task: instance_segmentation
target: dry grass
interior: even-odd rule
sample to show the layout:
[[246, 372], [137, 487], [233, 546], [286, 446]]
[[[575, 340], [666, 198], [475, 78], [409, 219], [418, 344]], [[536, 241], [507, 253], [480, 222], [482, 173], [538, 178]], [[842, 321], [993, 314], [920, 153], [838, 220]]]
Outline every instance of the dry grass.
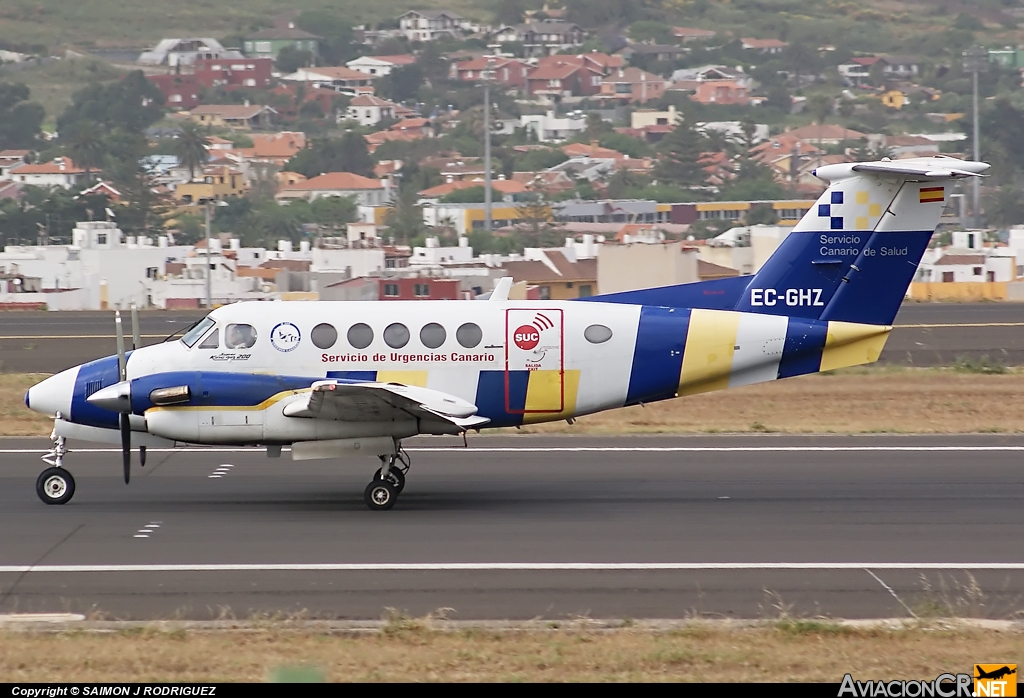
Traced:
[[332, 681], [810, 681], [839, 682], [846, 671], [858, 679], [932, 679], [942, 672], [970, 672], [974, 663], [1012, 661], [1024, 655], [1024, 636], [1018, 633], [963, 629], [860, 629], [815, 621], [786, 621], [765, 626], [733, 628], [697, 623], [662, 632], [630, 626], [614, 630], [560, 629], [495, 631], [491, 630], [438, 631], [430, 629], [429, 622], [402, 620], [389, 622], [382, 631], [360, 636], [341, 636], [320, 631], [269, 627], [238, 631], [159, 630], [154, 628], [106, 633], [0, 633], [0, 682], [191, 681], [262, 681], [286, 667], [309, 667], [308, 673]]
[[49, 434], [52, 428], [52, 420], [25, 408], [24, 395], [29, 387], [47, 377], [47, 374], [10, 374], [0, 373], [0, 435], [9, 436], [28, 436]]
[[[845, 433], [1012, 433], [1024, 430], [1024, 370], [995, 375], [969, 373], [951, 369], [911, 369], [878, 367], [827, 374], [819, 374], [605, 412], [579, 418], [575, 426], [561, 422], [523, 427], [523, 433], [704, 433], [727, 432]], [[45, 376], [38, 374], [0, 374], [0, 435], [47, 435], [53, 422], [24, 408], [24, 390]]]

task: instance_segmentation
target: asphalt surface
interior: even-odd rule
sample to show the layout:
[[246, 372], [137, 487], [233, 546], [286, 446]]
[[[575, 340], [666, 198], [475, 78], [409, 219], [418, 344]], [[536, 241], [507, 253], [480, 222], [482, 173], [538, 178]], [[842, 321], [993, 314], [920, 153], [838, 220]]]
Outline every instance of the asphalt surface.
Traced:
[[316, 618], [375, 619], [391, 607], [419, 616], [446, 607], [452, 619], [762, 617], [790, 614], [889, 618], [937, 611], [1004, 619], [1024, 607], [1024, 474], [1024, 437], [997, 435], [929, 437], [879, 436], [817, 437], [758, 435], [681, 437], [470, 437], [468, 450], [454, 437], [409, 440], [413, 460], [406, 490], [390, 512], [370, 512], [360, 500], [375, 460], [294, 462], [246, 450], [152, 452], [146, 469], [135, 467], [131, 485], [122, 483], [118, 452], [73, 451], [65, 462], [78, 481], [76, 497], [64, 507], [45, 506], [34, 493], [44, 439], [2, 439], [0, 445], [0, 612], [80, 612], [115, 619], [251, 617], [255, 614], [297, 613]]
[[[880, 358], [883, 363], [919, 366], [950, 365], [963, 357], [977, 361], [983, 357], [1010, 366], [1024, 365], [1024, 303], [925, 304], [921, 303], [905, 303], [896, 320], [896, 325]], [[53, 373], [115, 352], [113, 312], [0, 312], [0, 371]], [[157, 343], [176, 330], [186, 327], [204, 315], [204, 311], [142, 311], [140, 315], [140, 331], [143, 345]], [[125, 314], [125, 333], [130, 335], [130, 320]]]

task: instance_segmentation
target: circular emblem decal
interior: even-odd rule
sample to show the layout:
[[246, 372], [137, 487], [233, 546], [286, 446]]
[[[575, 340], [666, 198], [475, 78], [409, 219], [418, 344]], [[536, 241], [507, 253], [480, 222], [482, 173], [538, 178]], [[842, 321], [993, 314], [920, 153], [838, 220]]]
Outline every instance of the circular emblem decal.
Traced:
[[524, 325], [516, 329], [514, 333], [513, 339], [516, 346], [523, 350], [529, 350], [533, 349], [539, 344], [540, 334], [538, 330], [533, 325]]
[[279, 351], [284, 352], [289, 352], [295, 349], [299, 344], [301, 338], [301, 334], [297, 326], [289, 322], [284, 322], [275, 326], [271, 332], [270, 339], [272, 346]]

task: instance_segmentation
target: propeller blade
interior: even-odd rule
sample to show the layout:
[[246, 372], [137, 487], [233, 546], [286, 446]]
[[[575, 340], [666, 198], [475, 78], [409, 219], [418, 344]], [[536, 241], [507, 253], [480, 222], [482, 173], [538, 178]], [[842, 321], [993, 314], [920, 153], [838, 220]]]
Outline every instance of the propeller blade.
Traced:
[[143, 445], [139, 447], [140, 463], [141, 467], [145, 467], [147, 454], [147, 446]]
[[123, 461], [123, 468], [125, 483], [128, 484], [130, 479], [131, 447], [131, 431], [129, 417], [128, 413], [121, 413], [119, 418]]
[[138, 349], [141, 345], [138, 313], [137, 306], [133, 303], [131, 307], [132, 335], [132, 350]]
[[125, 353], [124, 338], [121, 315], [119, 310], [115, 310], [116, 343], [118, 358], [119, 380], [124, 381], [126, 377], [126, 358]]

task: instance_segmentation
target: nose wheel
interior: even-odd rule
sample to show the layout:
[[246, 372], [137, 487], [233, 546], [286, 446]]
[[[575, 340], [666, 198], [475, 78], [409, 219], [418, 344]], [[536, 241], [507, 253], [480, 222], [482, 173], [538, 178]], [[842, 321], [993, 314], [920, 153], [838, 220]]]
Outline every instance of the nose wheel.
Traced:
[[71, 500], [75, 491], [75, 480], [69, 472], [60, 467], [51, 467], [44, 470], [37, 479], [36, 484], [37, 494], [44, 503], [51, 505], [62, 505]]
[[[55, 429], [51, 436], [54, 443], [53, 448], [40, 458], [51, 466], [43, 471], [36, 480], [36, 493], [44, 503], [51, 505], [62, 505], [71, 500], [75, 491], [75, 481], [72, 475], [62, 467], [63, 463], [63, 458], [67, 453], [66, 438], [62, 436], [57, 436]], [[60, 419], [60, 412], [56, 417]]]
[[388, 510], [392, 508], [398, 496], [404, 489], [406, 481], [406, 475], [411, 465], [411, 460], [407, 452], [399, 448], [397, 454], [386, 456], [380, 456], [382, 466], [375, 473], [372, 480], [364, 491], [364, 501], [371, 510], [378, 511]]

